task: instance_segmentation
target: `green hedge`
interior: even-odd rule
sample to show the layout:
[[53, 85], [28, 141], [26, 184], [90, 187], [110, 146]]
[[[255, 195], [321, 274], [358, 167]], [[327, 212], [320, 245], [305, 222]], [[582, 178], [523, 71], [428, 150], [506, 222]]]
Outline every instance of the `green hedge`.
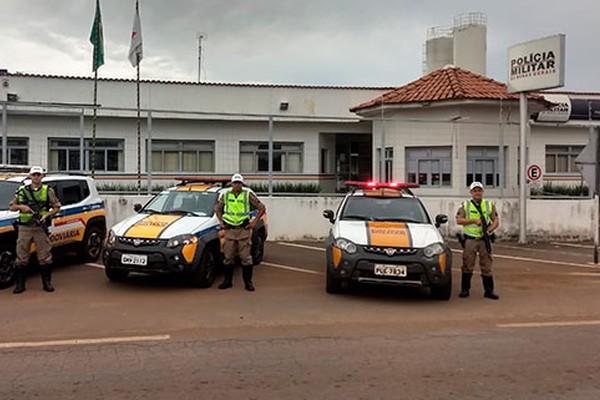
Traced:
[[[137, 185], [133, 184], [124, 184], [126, 185], [111, 183], [97, 183], [97, 190], [100, 192], [137, 192]], [[152, 192], [154, 193], [159, 192], [165, 189], [165, 186], [159, 185], [152, 185]], [[147, 185], [142, 183], [141, 190], [142, 194], [147, 192]]]
[[[321, 188], [318, 184], [302, 183], [273, 183], [273, 193], [321, 193]], [[247, 184], [247, 186], [257, 193], [269, 193], [269, 185], [264, 183], [258, 184]]]
[[544, 183], [543, 188], [532, 188], [530, 192], [531, 195], [540, 196], [581, 196], [585, 197], [589, 196], [589, 188], [585, 185], [581, 184], [575, 185], [555, 185], [551, 183]]

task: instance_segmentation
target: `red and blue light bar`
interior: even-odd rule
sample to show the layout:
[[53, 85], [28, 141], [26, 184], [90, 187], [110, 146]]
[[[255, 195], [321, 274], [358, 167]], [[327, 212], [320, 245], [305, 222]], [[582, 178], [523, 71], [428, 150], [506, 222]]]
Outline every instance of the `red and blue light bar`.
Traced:
[[384, 188], [395, 189], [399, 190], [404, 189], [418, 188], [420, 184], [414, 183], [407, 183], [394, 181], [388, 182], [366, 181], [346, 181], [345, 184], [347, 186], [351, 186], [364, 188], [377, 189]]

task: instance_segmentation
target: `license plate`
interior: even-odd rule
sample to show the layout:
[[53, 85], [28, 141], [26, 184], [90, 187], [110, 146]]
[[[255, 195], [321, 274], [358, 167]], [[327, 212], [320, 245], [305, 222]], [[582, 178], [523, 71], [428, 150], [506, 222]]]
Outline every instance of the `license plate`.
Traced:
[[403, 277], [407, 277], [407, 270], [406, 266], [399, 265], [375, 264], [374, 269], [374, 274], [380, 276]]
[[147, 257], [148, 256], [144, 255], [122, 254], [121, 259], [121, 263], [124, 265], [133, 265], [146, 266], [147, 264]]

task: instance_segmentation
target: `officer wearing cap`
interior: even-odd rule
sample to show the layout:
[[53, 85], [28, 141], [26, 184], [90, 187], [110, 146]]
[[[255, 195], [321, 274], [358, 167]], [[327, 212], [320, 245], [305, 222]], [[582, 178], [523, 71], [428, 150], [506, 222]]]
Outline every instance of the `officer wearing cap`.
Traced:
[[[214, 210], [221, 226], [225, 230], [224, 255], [224, 281], [219, 285], [219, 289], [232, 288], [233, 270], [236, 256], [240, 258], [242, 266], [243, 279], [246, 291], [255, 291], [252, 280], [253, 272], [253, 264], [251, 254], [251, 244], [252, 230], [266, 212], [266, 207], [253, 192], [243, 187], [244, 179], [241, 174], [237, 173], [231, 177], [231, 188], [225, 191], [215, 206]], [[258, 210], [256, 217], [251, 218], [251, 210]]]
[[463, 226], [464, 247], [463, 256], [461, 291], [459, 297], [464, 298], [468, 297], [471, 284], [471, 280], [475, 266], [477, 256], [479, 253], [479, 262], [484, 290], [484, 297], [495, 300], [499, 299], [499, 296], [494, 293], [494, 283], [492, 271], [492, 262], [491, 247], [489, 244], [486, 246], [483, 230], [485, 226], [488, 236], [496, 230], [499, 225], [499, 219], [496, 208], [491, 201], [483, 199], [484, 187], [481, 182], [473, 182], [470, 186], [471, 199], [464, 201], [459, 208], [456, 215], [456, 223]]
[[39, 166], [33, 166], [29, 172], [30, 184], [19, 187], [9, 206], [10, 211], [19, 211], [18, 226], [18, 236], [16, 246], [17, 257], [15, 262], [16, 270], [16, 285], [13, 293], [18, 294], [25, 291], [26, 267], [30, 258], [30, 252], [32, 241], [36, 246], [37, 257], [40, 267], [44, 292], [54, 292], [51, 282], [51, 266], [52, 262], [51, 243], [47, 233], [47, 227], [52, 216], [60, 211], [60, 203], [53, 189], [42, 183], [44, 172], [43, 168]]

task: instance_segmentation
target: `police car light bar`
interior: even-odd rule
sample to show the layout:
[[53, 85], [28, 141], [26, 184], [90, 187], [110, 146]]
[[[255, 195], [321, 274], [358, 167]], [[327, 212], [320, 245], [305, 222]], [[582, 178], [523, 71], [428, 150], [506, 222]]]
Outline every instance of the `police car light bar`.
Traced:
[[230, 179], [226, 178], [204, 177], [200, 177], [191, 176], [187, 177], [176, 177], [173, 179], [180, 181], [179, 186], [184, 185], [189, 183], [206, 184], [217, 184], [219, 183], [223, 185], [230, 182]]
[[346, 181], [345, 184], [347, 186], [352, 186], [356, 187], [378, 189], [378, 188], [403, 189], [417, 188], [420, 186], [416, 183], [412, 183], [394, 182], [396, 181], [388, 182], [364, 181]]

